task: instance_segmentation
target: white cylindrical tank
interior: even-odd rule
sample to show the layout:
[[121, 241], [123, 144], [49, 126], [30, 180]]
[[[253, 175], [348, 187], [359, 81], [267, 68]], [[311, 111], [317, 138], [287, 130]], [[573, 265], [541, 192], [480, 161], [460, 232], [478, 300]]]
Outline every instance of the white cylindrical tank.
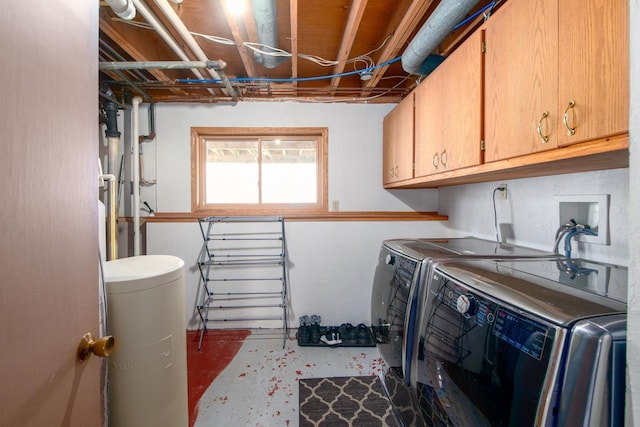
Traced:
[[111, 427], [188, 427], [187, 369], [186, 354], [186, 330], [184, 308], [184, 261], [174, 256], [156, 255], [145, 255], [105, 262], [105, 279], [107, 294], [109, 334], [115, 337], [116, 347], [109, 359], [109, 418]]

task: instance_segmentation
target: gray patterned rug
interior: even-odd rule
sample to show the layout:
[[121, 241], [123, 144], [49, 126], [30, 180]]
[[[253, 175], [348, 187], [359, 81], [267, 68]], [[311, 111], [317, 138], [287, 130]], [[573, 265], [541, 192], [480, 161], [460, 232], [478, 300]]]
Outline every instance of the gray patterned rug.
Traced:
[[305, 427], [386, 427], [398, 427], [389, 401], [382, 387], [380, 379], [375, 376], [363, 376], [359, 377], [344, 377], [299, 379], [299, 427]]

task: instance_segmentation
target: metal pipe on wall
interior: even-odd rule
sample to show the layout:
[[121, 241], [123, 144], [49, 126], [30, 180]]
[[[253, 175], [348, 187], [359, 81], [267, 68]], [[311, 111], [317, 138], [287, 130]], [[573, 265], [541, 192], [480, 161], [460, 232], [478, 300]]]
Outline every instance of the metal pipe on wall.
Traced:
[[139, 256], [141, 251], [140, 238], [140, 187], [139, 164], [139, 105], [142, 100], [140, 97], [134, 97], [132, 101], [133, 123], [133, 151], [132, 155], [133, 159], [133, 213], [133, 234], [134, 256]]
[[108, 187], [109, 199], [108, 205], [107, 228], [108, 246], [107, 259], [112, 260], [117, 259], [118, 255], [117, 236], [117, 220], [118, 210], [116, 200], [116, 176], [118, 169], [118, 153], [121, 133], [118, 131], [117, 120], [118, 111], [119, 107], [114, 102], [108, 102], [104, 104], [105, 117], [106, 115], [105, 125], [106, 123], [105, 135], [107, 139], [108, 148], [107, 157], [107, 174], [101, 174], [100, 179], [109, 181]]
[[103, 174], [98, 177], [109, 182], [108, 190], [109, 194], [109, 211], [107, 225], [108, 247], [107, 260], [114, 260], [118, 257], [117, 234], [117, 224], [116, 217], [117, 219], [116, 204], [116, 178], [114, 174]]
[[[207, 56], [197, 42], [175, 11], [166, 0], [154, 0], [155, 3], [170, 22], [186, 43], [189, 48], [196, 56], [199, 60], [204, 61], [208, 60]], [[235, 99], [237, 96], [235, 89], [231, 85], [226, 75], [222, 73], [218, 73], [212, 69], [208, 69], [209, 74], [215, 79], [220, 79], [225, 87], [228, 95]]]
[[[147, 7], [141, 0], [131, 0], [143, 17], [155, 30], [176, 55], [183, 61], [188, 61], [190, 60], [181, 47], [176, 42], [173, 38]], [[199, 79], [205, 79], [198, 69], [190, 69]], [[216, 93], [211, 89], [210, 89], [209, 90], [212, 94]]]

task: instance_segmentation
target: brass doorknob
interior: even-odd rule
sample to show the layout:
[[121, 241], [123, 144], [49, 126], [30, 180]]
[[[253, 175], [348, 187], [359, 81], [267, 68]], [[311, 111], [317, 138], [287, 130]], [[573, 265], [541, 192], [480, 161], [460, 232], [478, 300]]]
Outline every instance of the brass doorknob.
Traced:
[[109, 357], [114, 347], [115, 341], [112, 336], [106, 336], [94, 340], [91, 333], [86, 333], [79, 344], [77, 354], [80, 361], [85, 361], [93, 354], [100, 357]]

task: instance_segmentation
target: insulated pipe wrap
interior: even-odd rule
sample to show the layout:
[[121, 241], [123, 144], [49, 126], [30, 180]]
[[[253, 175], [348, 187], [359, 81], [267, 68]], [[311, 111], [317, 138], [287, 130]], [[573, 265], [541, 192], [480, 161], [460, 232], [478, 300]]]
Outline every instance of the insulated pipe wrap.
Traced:
[[422, 27], [408, 46], [402, 56], [401, 60], [403, 69], [408, 73], [415, 74], [419, 72], [424, 61], [453, 30], [456, 25], [465, 18], [474, 7], [478, 4], [479, 0], [442, 0], [438, 6]]

